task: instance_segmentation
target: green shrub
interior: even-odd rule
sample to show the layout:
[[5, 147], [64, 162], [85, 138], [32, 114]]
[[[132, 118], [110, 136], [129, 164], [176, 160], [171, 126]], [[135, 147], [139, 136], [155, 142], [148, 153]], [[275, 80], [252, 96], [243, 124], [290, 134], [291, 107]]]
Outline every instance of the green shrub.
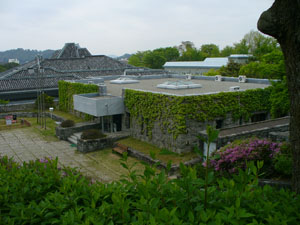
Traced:
[[291, 178], [292, 174], [292, 168], [293, 164], [292, 159], [292, 153], [291, 149], [290, 144], [286, 143], [283, 143], [280, 149], [280, 154], [275, 155], [274, 159], [273, 161], [275, 170], [278, 174], [278, 176], [289, 178]]
[[88, 139], [96, 139], [101, 138], [107, 136], [105, 135], [101, 132], [98, 130], [94, 129], [90, 129], [88, 130], [83, 131], [81, 135], [81, 139], [87, 140]]
[[266, 139], [250, 138], [251, 139], [238, 140], [225, 146], [214, 152], [214, 159], [211, 160], [210, 163], [216, 171], [234, 173], [238, 172], [238, 169], [245, 169], [247, 165], [247, 162], [252, 161], [264, 161], [264, 169], [268, 174], [272, 172], [271, 165], [272, 167], [272, 160], [275, 155], [280, 151], [281, 144], [276, 143], [270, 141]]
[[284, 79], [280, 82], [273, 82], [272, 85], [272, 91], [270, 96], [271, 108], [271, 114], [272, 118], [276, 118], [281, 117], [288, 115], [288, 114], [290, 110], [290, 103], [288, 90], [286, 78], [285, 76]]
[[274, 167], [277, 173], [286, 177], [291, 177], [292, 175], [292, 167], [293, 163], [292, 161], [292, 157], [291, 157], [287, 155], [281, 154], [283, 155], [280, 155], [274, 159]]
[[269, 186], [259, 187], [256, 176], [258, 172], [253, 163], [249, 165], [249, 169], [230, 179], [222, 178], [218, 179], [210, 172], [209, 177], [210, 186], [208, 188], [209, 196], [206, 209], [204, 209], [204, 179], [197, 178], [195, 169], [181, 165], [181, 178], [169, 181], [165, 171], [158, 172], [156, 168], [147, 165], [143, 175], [138, 177], [135, 170], [127, 165], [125, 156], [121, 164], [128, 169], [128, 176], [121, 181], [105, 184], [94, 182], [84, 177], [74, 169], [66, 168], [57, 168], [57, 160], [44, 159], [33, 161], [19, 165], [6, 157], [0, 158], [0, 218], [1, 224], [131, 224], [135, 225], [146, 224], [180, 224], [184, 225], [191, 224], [279, 224], [293, 225], [300, 223], [300, 196], [290, 191], [282, 189], [280, 191]]
[[61, 123], [61, 127], [65, 128], [69, 127], [73, 127], [75, 124], [76, 123], [72, 120], [66, 120]]

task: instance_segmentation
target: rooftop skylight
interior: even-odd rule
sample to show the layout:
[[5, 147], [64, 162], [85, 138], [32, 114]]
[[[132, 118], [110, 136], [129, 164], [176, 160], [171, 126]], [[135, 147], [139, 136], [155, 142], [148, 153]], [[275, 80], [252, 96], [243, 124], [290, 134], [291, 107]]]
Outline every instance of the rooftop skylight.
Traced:
[[117, 78], [119, 79], [111, 80], [110, 83], [115, 84], [128, 84], [135, 83], [139, 83], [139, 81], [137, 80], [135, 80], [131, 78], [123, 76], [124, 77]]
[[196, 88], [200, 88], [203, 86], [200, 84], [196, 84], [191, 81], [188, 81], [179, 80], [175, 81], [168, 81], [157, 85], [157, 88], [170, 89], [176, 89], [174, 90], [181, 89], [189, 89]]

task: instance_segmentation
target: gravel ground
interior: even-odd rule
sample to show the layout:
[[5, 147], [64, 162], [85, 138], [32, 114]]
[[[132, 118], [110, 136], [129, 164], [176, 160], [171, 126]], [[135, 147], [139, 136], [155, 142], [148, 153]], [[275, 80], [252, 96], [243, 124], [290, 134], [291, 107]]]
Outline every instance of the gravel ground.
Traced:
[[168, 79], [156, 79], [142, 80], [138, 83], [130, 84], [110, 84], [109, 81], [105, 81], [107, 88], [108, 93], [117, 96], [122, 96], [122, 88], [139, 89], [149, 91], [172, 94], [181, 95], [202, 94], [206, 93], [219, 92], [224, 92], [229, 91], [229, 87], [236, 86], [240, 86], [240, 90], [244, 90], [268, 87], [270, 85], [251, 83], [225, 82], [226, 81], [220, 82], [204, 80], [190, 80], [194, 83], [202, 85], [202, 88], [188, 89], [174, 90], [157, 88], [156, 86], [163, 83], [167, 81], [175, 81], [179, 79], [170, 78]]

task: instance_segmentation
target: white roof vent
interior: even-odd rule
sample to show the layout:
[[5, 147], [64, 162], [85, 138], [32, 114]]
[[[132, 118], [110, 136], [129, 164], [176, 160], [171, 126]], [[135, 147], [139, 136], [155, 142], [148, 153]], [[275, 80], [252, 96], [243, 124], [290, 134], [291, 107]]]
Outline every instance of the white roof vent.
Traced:
[[123, 76], [115, 80], [111, 80], [110, 83], [113, 84], [128, 84], [135, 83], [139, 83], [139, 82], [138, 80], [134, 80], [134, 79], [127, 77]]
[[179, 80], [177, 81], [168, 81], [157, 85], [157, 88], [170, 89], [178, 90], [179, 89], [187, 89], [196, 88], [200, 88], [203, 86], [200, 84], [196, 84], [190, 81], [187, 81]]
[[238, 81], [241, 83], [243, 83], [247, 82], [247, 80], [246, 76], [242, 75], [238, 77]]
[[229, 91], [239, 91], [240, 90], [240, 86], [233, 86], [229, 88]]
[[223, 78], [222, 75], [216, 75], [215, 77], [215, 81], [221, 82], [222, 80], [223, 82]]

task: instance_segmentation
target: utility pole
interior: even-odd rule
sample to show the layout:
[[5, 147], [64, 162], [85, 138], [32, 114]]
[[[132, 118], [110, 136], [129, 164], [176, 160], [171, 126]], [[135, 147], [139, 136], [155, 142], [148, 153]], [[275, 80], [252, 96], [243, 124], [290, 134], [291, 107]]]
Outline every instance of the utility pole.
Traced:
[[37, 87], [38, 85], [37, 92], [37, 123], [41, 125], [42, 128], [46, 129], [46, 121], [45, 106], [45, 102], [44, 83], [44, 71], [42, 67], [40, 65], [40, 57], [39, 54], [36, 58], [37, 62], [37, 68], [36, 72], [37, 76]]

